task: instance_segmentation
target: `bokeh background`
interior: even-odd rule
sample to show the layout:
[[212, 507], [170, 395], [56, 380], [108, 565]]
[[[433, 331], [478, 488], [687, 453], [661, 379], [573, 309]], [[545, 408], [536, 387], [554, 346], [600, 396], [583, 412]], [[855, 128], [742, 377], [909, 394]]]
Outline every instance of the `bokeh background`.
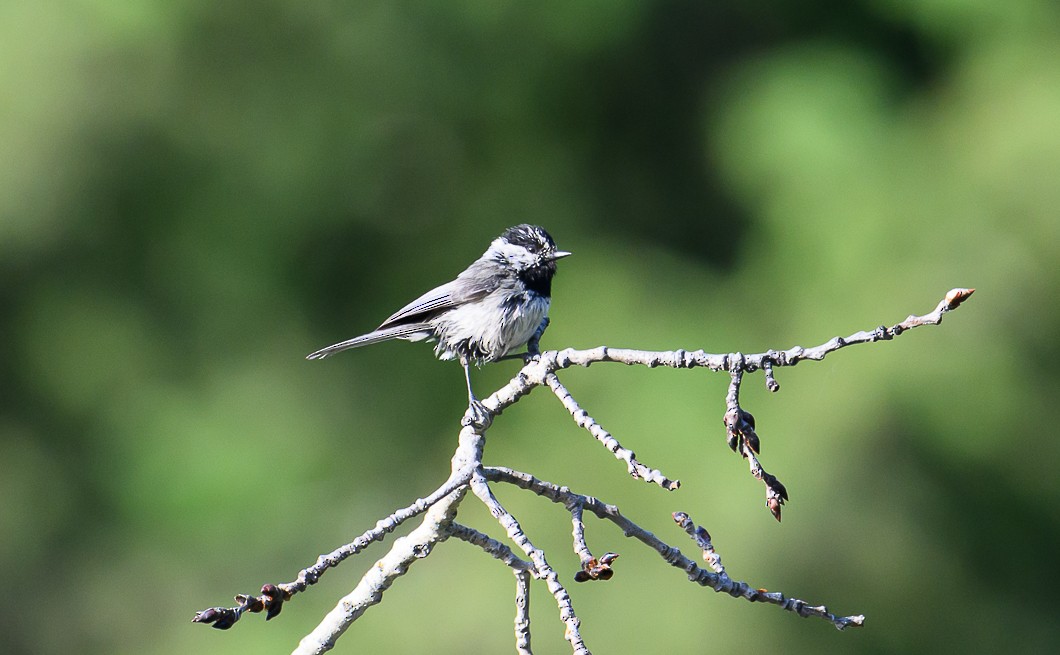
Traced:
[[[767, 394], [758, 376], [745, 384], [744, 404], [759, 420], [765, 467], [786, 483], [792, 497], [778, 526], [763, 506], [763, 489], [723, 443], [724, 375], [602, 366], [562, 375], [579, 402], [643, 460], [685, 483], [673, 495], [636, 481], [540, 390], [503, 415], [489, 434], [487, 458], [600, 497], [693, 556], [694, 549], [668, 515], [681, 509], [709, 528], [732, 576], [869, 620], [851, 632], [701, 589], [607, 524], [589, 522], [589, 545], [622, 553], [613, 581], [569, 586], [594, 652], [1055, 652], [1060, 626], [1050, 594], [1060, 583], [1060, 442], [1057, 437], [1060, 348], [1060, 6], [1050, 0], [903, 0], [559, 2], [128, 2], [43, 0], [0, 4], [0, 637], [7, 653], [285, 653], [351, 588], [384, 547], [347, 562], [269, 623], [251, 615], [227, 633], [189, 623], [195, 611], [282, 580], [444, 480], [465, 398], [459, 365], [434, 362], [425, 344], [388, 344], [313, 363], [304, 354], [371, 328], [402, 303], [463, 269], [505, 226], [542, 223], [574, 257], [562, 262], [546, 347], [614, 346], [755, 351], [816, 343], [931, 310], [951, 286], [977, 287], [977, 295], [942, 325], [780, 372], [781, 393]], [[513, 576], [465, 543], [450, 542], [413, 568], [340, 642], [337, 652], [511, 653]], [[502, 488], [498, 492], [569, 582], [577, 566], [565, 511]], [[534, 645], [539, 653], [566, 652], [554, 602], [539, 583], [533, 594]], [[497, 388], [517, 369], [509, 362], [475, 372], [478, 390]], [[500, 535], [484, 510], [467, 500], [461, 520]]]

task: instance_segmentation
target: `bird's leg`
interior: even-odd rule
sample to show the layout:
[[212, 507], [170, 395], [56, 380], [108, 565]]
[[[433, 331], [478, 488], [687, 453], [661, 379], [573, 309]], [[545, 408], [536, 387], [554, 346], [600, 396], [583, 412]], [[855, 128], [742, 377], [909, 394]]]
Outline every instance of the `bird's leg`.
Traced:
[[470, 378], [470, 365], [467, 359], [461, 357], [461, 363], [464, 369], [468, 392], [468, 409], [462, 420], [463, 425], [475, 427], [479, 429], [485, 429], [489, 427], [492, 422], [492, 415], [480, 401], [475, 396], [472, 390]]
[[534, 361], [540, 358], [540, 354], [539, 341], [550, 324], [550, 320], [546, 315], [536, 330], [527, 343], [527, 352], [524, 358], [527, 363]]

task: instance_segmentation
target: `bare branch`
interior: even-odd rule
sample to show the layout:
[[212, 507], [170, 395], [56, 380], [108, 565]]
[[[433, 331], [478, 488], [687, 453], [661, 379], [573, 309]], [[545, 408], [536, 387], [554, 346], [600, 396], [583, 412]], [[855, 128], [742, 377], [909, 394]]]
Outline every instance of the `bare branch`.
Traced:
[[[687, 570], [690, 581], [713, 588], [716, 592], [724, 592], [734, 597], [741, 597], [751, 602], [767, 602], [797, 614], [802, 617], [815, 617], [824, 619], [830, 622], [840, 631], [848, 627], [862, 627], [866, 618], [862, 615], [840, 617], [828, 612], [826, 606], [812, 606], [801, 600], [794, 598], [786, 598], [781, 592], [770, 592], [752, 587], [746, 583], [731, 580], [723, 569], [717, 573], [712, 573], [692, 564]], [[693, 524], [687, 514], [680, 512], [674, 512], [673, 519], [686, 530], [697, 544], [704, 548], [704, 559], [710, 562], [716, 558], [717, 565], [720, 569], [720, 558], [714, 551], [710, 543], [709, 533]]]
[[519, 655], [532, 655], [531, 646], [530, 619], [530, 583], [531, 573], [527, 571], [514, 571], [516, 579], [516, 609], [515, 626], [516, 650]]
[[652, 469], [642, 464], [637, 460], [633, 451], [622, 447], [620, 443], [610, 433], [604, 429], [584, 410], [579, 406], [570, 393], [561, 383], [555, 373], [547, 373], [545, 377], [545, 383], [550, 387], [561, 402], [574, 419], [576, 424], [585, 429], [619, 459], [627, 462], [627, 470], [632, 477], [642, 479], [650, 483], [654, 483], [669, 491], [677, 490], [681, 484], [678, 480], [671, 480], [658, 470]]
[[725, 574], [724, 566], [721, 563], [720, 555], [716, 553], [712, 543], [710, 534], [703, 528], [694, 524], [688, 515], [682, 512], [675, 512], [672, 516], [676, 523], [684, 529], [703, 552], [703, 558], [714, 572], [721, 574]]
[[[674, 548], [621, 514], [615, 506], [508, 468], [482, 466], [485, 435], [495, 417], [537, 387], [548, 385], [574, 420], [626, 465], [630, 474], [668, 490], [677, 490], [679, 483], [644, 465], [581, 407], [558, 378], [557, 372], [575, 365], [585, 367], [600, 361], [652, 367], [705, 368], [730, 374], [723, 421], [728, 446], [747, 460], [751, 474], [766, 485], [766, 504], [777, 520], [788, 495], [784, 485], [762, 467], [758, 457], [762, 446], [753, 415], [741, 406], [739, 397], [744, 375], [762, 369], [768, 390], [779, 391], [776, 369], [806, 360], [817, 361], [849, 345], [889, 340], [915, 327], [940, 324], [944, 315], [961, 305], [975, 290], [952, 289], [930, 314], [912, 315], [889, 328], [882, 326], [843, 338], [835, 337], [818, 346], [746, 355], [741, 353], [714, 354], [681, 350], [660, 352], [607, 348], [538, 352], [537, 343], [548, 324], [544, 320], [529, 344], [523, 368], [508, 383], [482, 401], [479, 413], [469, 411], [460, 433], [448, 480], [431, 494], [388, 515], [351, 542], [318, 558], [315, 564], [301, 571], [294, 582], [263, 585], [260, 596], [237, 595], [235, 608], [213, 607], [198, 613], [193, 620], [224, 629], [230, 627], [246, 612], [265, 612], [268, 620], [277, 615], [285, 602], [317, 582], [326, 571], [378, 541], [411, 518], [423, 515], [420, 525], [392, 544], [391, 549], [366, 572], [356, 587], [302, 641], [294, 653], [322, 653], [330, 649], [345, 630], [371, 606], [380, 602], [384, 592], [417, 561], [428, 556], [436, 544], [452, 536], [477, 546], [509, 567], [516, 577], [515, 647], [519, 653], [530, 654], [529, 586], [531, 577], [542, 579], [557, 602], [566, 637], [576, 655], [589, 655], [569, 594], [539, 548], [535, 546], [514, 517], [495, 497], [488, 482], [511, 484], [563, 505], [571, 515], [573, 546], [582, 566], [573, 578], [577, 581], [610, 579], [617, 554], [610, 552], [594, 558], [586, 539], [585, 510], [616, 525], [626, 535], [655, 550], [666, 563], [685, 572], [692, 582], [747, 600], [771, 603], [804, 617], [813, 616], [827, 620], [840, 629], [864, 624], [864, 616], [837, 617], [824, 608], [729, 579], [708, 533], [680, 511], [672, 516], [697, 544], [710, 570], [701, 567]], [[459, 505], [469, 490], [483, 503], [529, 560], [517, 557], [510, 547], [477, 530], [454, 522]]]
[[580, 621], [576, 615], [568, 593], [560, 582], [555, 571], [547, 562], [543, 551], [535, 547], [523, 531], [517, 520], [503, 507], [490, 490], [485, 478], [481, 470], [472, 477], [470, 485], [473, 492], [483, 502], [505, 530], [511, 540], [517, 544], [532, 561], [539, 577], [544, 579], [549, 590], [555, 598], [560, 611], [560, 618], [566, 625], [564, 637], [572, 646], [574, 655], [591, 655], [580, 634]]
[[590, 562], [595, 559], [589, 549], [585, 539], [585, 527], [583, 521], [583, 506], [580, 501], [568, 504], [568, 508], [571, 514], [573, 546], [574, 552], [578, 556], [583, 568]]
[[413, 563], [428, 556], [432, 551], [435, 544], [448, 538], [450, 531], [449, 527], [456, 514], [457, 506], [467, 491], [467, 487], [461, 487], [429, 509], [420, 525], [406, 536], [396, 540], [390, 551], [367, 571], [353, 591], [342, 599], [325, 617], [314, 630], [301, 640], [293, 655], [319, 655], [333, 648], [337, 639], [370, 607], [382, 601], [383, 594], [397, 579], [407, 573]]
[[[540, 480], [529, 474], [499, 467], [491, 467], [484, 470], [488, 479], [513, 484], [560, 504], [578, 502], [602, 519], [610, 521], [623, 530], [624, 536], [636, 538], [657, 551], [667, 563], [686, 572], [690, 581], [752, 602], [759, 601], [768, 602], [804, 617], [813, 616], [827, 620], [841, 630], [851, 626], [861, 626], [864, 622], [864, 616], [837, 617], [827, 612], [827, 608], [823, 606], [811, 606], [799, 599], [789, 598], [778, 592], [770, 592], [752, 587], [745, 582], [731, 580], [724, 571], [712, 572], [701, 568], [685, 556], [675, 547], [669, 545], [622, 515], [616, 506], [603, 503], [594, 498], [577, 494], [564, 487]], [[690, 522], [685, 513], [674, 513], [675, 521], [680, 516]], [[720, 569], [720, 556], [716, 562]], [[692, 535], [695, 540], [694, 527]]]
[[538, 575], [533, 564], [517, 557], [509, 547], [472, 528], [453, 522], [449, 529], [451, 535], [481, 548], [488, 554], [503, 562], [511, 568], [516, 580], [516, 603], [515, 632], [517, 653], [521, 655], [532, 655], [530, 644], [530, 580], [532, 575]]
[[726, 412], [723, 421], [726, 428], [727, 442], [730, 448], [748, 460], [749, 470], [753, 477], [763, 482], [766, 486], [766, 505], [777, 521], [781, 521], [781, 507], [788, 498], [786, 488], [777, 478], [764, 470], [757, 457], [760, 450], [761, 440], [755, 430], [755, 418], [739, 406], [739, 392], [744, 371], [743, 355], [736, 353], [730, 358], [731, 368], [731, 380], [726, 397]]
[[613, 577], [614, 571], [611, 565], [620, 555], [609, 551], [599, 558], [594, 557], [587, 545], [585, 537], [585, 526], [583, 520], [583, 509], [582, 497], [571, 493], [569, 502], [565, 503], [571, 514], [573, 527], [572, 532], [574, 553], [579, 557], [582, 569], [575, 574], [574, 578], [575, 582], [584, 582], [592, 580], [608, 580]]
[[455, 491], [466, 485], [471, 475], [470, 468], [454, 472], [444, 484], [425, 498], [417, 499], [413, 504], [395, 511], [377, 522], [375, 526], [352, 541], [327, 554], [319, 556], [315, 564], [300, 571], [295, 581], [279, 584], [266, 584], [262, 588], [260, 597], [240, 593], [235, 598], [237, 606], [230, 608], [216, 607], [198, 612], [192, 621], [209, 624], [218, 629], [228, 629], [246, 612], [267, 612], [267, 620], [274, 618], [281, 610], [283, 602], [317, 582], [328, 569], [337, 566], [348, 557], [358, 554], [374, 542], [382, 540], [404, 522], [428, 510]]
[[[730, 371], [730, 354], [709, 354], [702, 350], [650, 351], [601, 347], [588, 350], [567, 349], [542, 353], [539, 362], [533, 362], [521, 371], [531, 379], [537, 377], [527, 370], [536, 364], [553, 372], [573, 366], [587, 366], [599, 362], [615, 362], [631, 365], [641, 365], [650, 367], [691, 368], [702, 367], [717, 371]], [[776, 367], [793, 366], [803, 360], [821, 361], [829, 354], [851, 345], [889, 340], [915, 327], [940, 324], [945, 313], [954, 310], [976, 290], [956, 288], [948, 292], [933, 311], [923, 316], [911, 315], [901, 322], [889, 328], [880, 326], [870, 331], [857, 332], [845, 338], [835, 337], [813, 349], [796, 346], [784, 351], [775, 351], [739, 356], [743, 361], [741, 368], [746, 372], [753, 372], [762, 368], [766, 360]], [[507, 407], [513, 401], [502, 403]]]
[[454, 522], [449, 527], [450, 535], [477, 546], [494, 558], [499, 560], [517, 572], [526, 571], [536, 575], [536, 571], [533, 564], [520, 558], [507, 546], [477, 530]]

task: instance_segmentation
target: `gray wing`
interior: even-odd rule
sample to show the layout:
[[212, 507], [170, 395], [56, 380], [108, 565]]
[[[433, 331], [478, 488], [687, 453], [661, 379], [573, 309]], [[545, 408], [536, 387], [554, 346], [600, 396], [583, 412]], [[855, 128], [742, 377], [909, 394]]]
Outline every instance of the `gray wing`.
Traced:
[[428, 291], [393, 314], [380, 325], [377, 330], [413, 322], [419, 323], [428, 321], [435, 315], [443, 310], [480, 299], [497, 288], [498, 284], [496, 277], [481, 261], [477, 261], [459, 275], [457, 279]]
[[490, 275], [491, 269], [479, 260], [459, 275], [457, 279], [427, 292], [393, 314], [374, 331], [324, 348], [308, 355], [306, 359], [321, 359], [341, 351], [393, 339], [402, 338], [416, 341], [431, 337], [433, 328], [429, 322], [436, 314], [449, 308], [480, 299], [498, 287], [497, 275]]
[[437, 312], [456, 305], [457, 303], [454, 299], [454, 293], [457, 282], [453, 281], [438, 287], [427, 292], [400, 309], [383, 322], [377, 329], [382, 329], [410, 322], [423, 320]]

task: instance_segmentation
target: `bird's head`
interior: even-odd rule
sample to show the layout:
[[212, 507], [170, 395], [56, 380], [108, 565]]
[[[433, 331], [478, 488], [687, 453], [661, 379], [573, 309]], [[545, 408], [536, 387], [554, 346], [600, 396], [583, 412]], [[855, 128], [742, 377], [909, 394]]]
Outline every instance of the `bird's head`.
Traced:
[[557, 249], [552, 237], [542, 227], [526, 224], [521, 224], [508, 229], [490, 245], [494, 255], [499, 262], [513, 270], [526, 284], [529, 289], [546, 295], [550, 295], [550, 282], [556, 271], [556, 261], [571, 254]]

